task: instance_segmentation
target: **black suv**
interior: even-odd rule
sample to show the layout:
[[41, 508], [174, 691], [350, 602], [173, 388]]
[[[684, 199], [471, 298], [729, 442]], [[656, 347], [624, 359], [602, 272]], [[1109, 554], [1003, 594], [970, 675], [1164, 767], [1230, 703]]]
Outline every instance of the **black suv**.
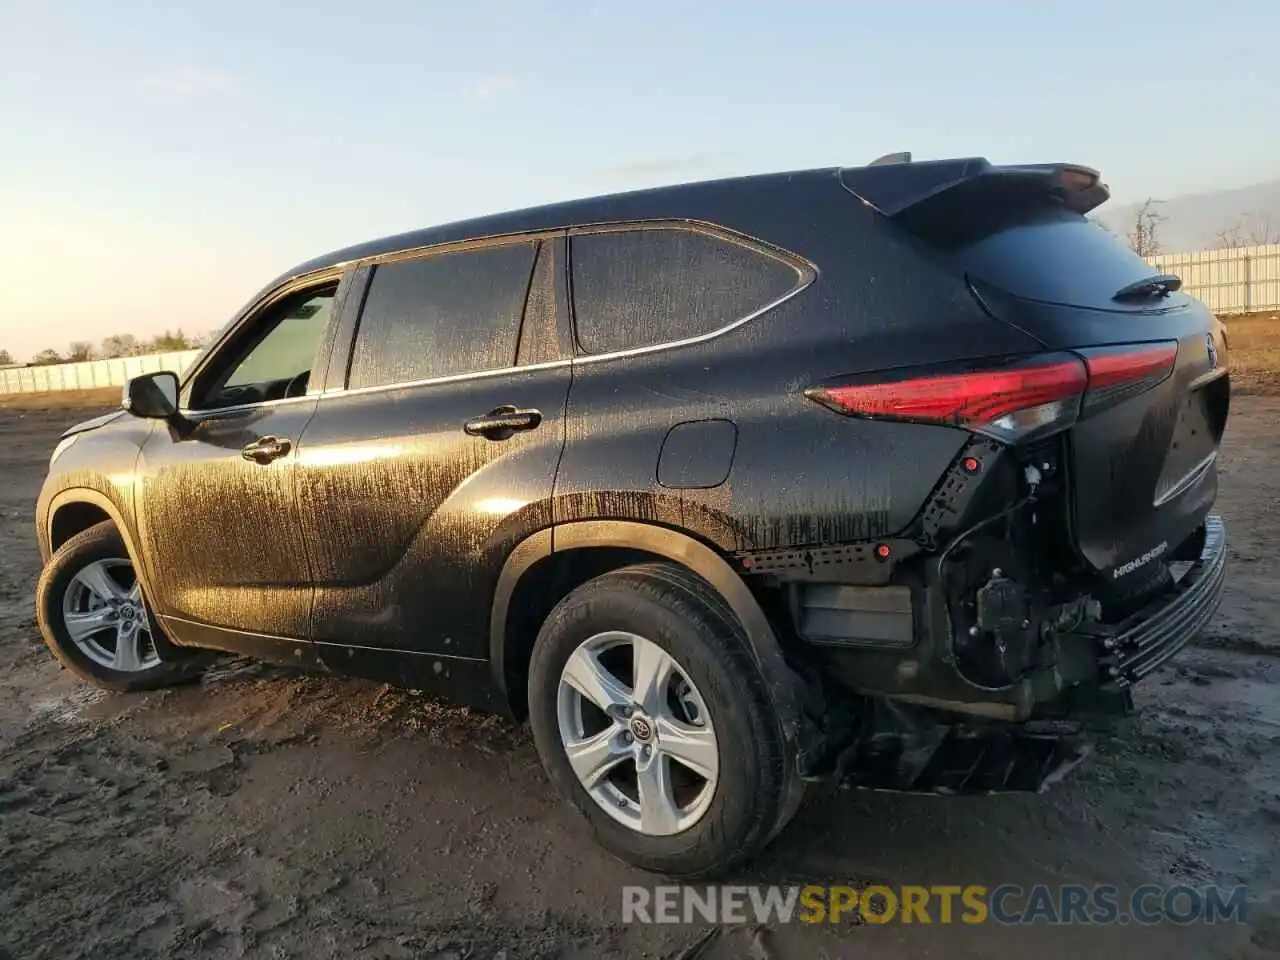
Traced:
[[40, 630], [55, 656], [78, 674], [111, 690], [141, 690], [192, 678], [215, 649], [373, 678], [529, 720], [547, 773], [613, 853], [649, 868], [684, 877], [720, 869], [757, 851], [788, 822], [807, 779], [937, 792], [1037, 789], [1082, 755], [1092, 720], [1129, 709], [1128, 688], [1183, 647], [1215, 611], [1226, 562], [1214, 464], [1230, 401], [1222, 327], [1205, 308], [1084, 217], [1109, 195], [1094, 171], [1074, 165], [996, 166], [980, 159], [915, 162], [898, 155], [872, 164], [678, 186], [521, 211], [373, 241], [304, 264], [264, 288], [186, 373], [139, 376], [125, 387], [124, 410], [71, 428], [56, 448], [38, 506]]

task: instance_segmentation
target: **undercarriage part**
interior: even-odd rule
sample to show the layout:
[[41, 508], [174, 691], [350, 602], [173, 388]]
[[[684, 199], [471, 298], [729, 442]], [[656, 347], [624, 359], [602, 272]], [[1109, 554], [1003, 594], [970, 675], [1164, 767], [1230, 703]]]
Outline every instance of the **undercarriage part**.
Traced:
[[970, 679], [984, 687], [997, 688], [1008, 686], [1023, 676], [1035, 665], [1038, 647], [1038, 632], [1032, 619], [1033, 613], [1028, 590], [1020, 583], [1004, 575], [1001, 568], [994, 568], [990, 579], [977, 590], [975, 596], [975, 621], [967, 630], [956, 637], [955, 645], [957, 668]]
[[951, 717], [942, 713], [881, 698], [862, 698], [859, 706], [844, 716], [848, 725], [829, 741], [828, 765], [811, 773], [810, 779], [850, 788], [953, 795], [1043, 791], [1066, 774], [1087, 756], [1092, 748], [1081, 724], [1070, 720], [1044, 720], [1021, 723], [991, 723]]
[[1131, 689], [1115, 690], [1105, 690], [1093, 684], [1082, 683], [1067, 688], [1051, 701], [1038, 706], [1035, 712], [1035, 720], [1067, 719], [1080, 724], [1084, 730], [1110, 733], [1115, 731], [1117, 720], [1131, 715], [1135, 707]]
[[915, 642], [911, 588], [905, 585], [885, 586], [855, 586], [832, 584], [797, 584], [789, 586], [795, 606], [793, 617], [800, 638], [808, 643], [836, 646], [910, 648]]

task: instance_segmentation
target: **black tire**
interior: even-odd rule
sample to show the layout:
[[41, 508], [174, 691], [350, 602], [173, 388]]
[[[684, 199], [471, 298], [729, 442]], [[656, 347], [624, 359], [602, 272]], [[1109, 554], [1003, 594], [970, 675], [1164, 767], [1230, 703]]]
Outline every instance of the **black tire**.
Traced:
[[[59, 662], [85, 681], [111, 691], [128, 692], [156, 689], [188, 682], [198, 677], [208, 662], [208, 658], [198, 653], [175, 660], [162, 660], [150, 667], [134, 671], [115, 670], [92, 659], [71, 638], [64, 615], [63, 600], [74, 577], [88, 565], [101, 560], [120, 560], [132, 567], [132, 560], [115, 525], [108, 521], [96, 525], [72, 537], [56, 551], [42, 572], [36, 587], [36, 609], [38, 625], [45, 643]], [[151, 631], [159, 631], [159, 625], [148, 609], [147, 620]], [[154, 642], [157, 650], [172, 649], [162, 638]]]
[[[539, 754], [550, 779], [588, 821], [601, 845], [617, 857], [642, 868], [682, 879], [721, 874], [755, 855], [778, 833], [796, 809], [801, 783], [776, 710], [747, 641], [724, 599], [701, 579], [675, 564], [655, 563], [629, 567], [605, 574], [575, 589], [555, 607], [540, 630], [532, 655], [529, 678], [530, 720]], [[666, 650], [701, 693], [716, 733], [719, 760], [718, 784], [707, 811], [688, 829], [666, 836], [647, 835], [618, 822], [597, 804], [571, 768], [560, 733], [557, 706], [560, 677], [571, 654], [587, 639], [613, 629], [642, 636]]]

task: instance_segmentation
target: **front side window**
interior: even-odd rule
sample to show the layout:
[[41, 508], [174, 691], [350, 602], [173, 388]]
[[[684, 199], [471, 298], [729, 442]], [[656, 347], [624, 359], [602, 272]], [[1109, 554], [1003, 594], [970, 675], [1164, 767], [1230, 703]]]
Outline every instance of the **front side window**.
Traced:
[[515, 365], [521, 319], [533, 269], [536, 243], [529, 242], [449, 252], [379, 265], [374, 270], [361, 316], [347, 384], [352, 388], [394, 384], [506, 368]]
[[205, 386], [197, 385], [193, 406], [200, 409], [259, 402], [306, 394], [316, 356], [331, 317], [338, 284], [334, 283], [323, 287], [299, 292], [269, 307], [223, 350], [211, 377], [201, 376]]
[[598, 354], [668, 343], [712, 332], [751, 315], [795, 289], [801, 281], [800, 269], [781, 257], [717, 235], [682, 227], [651, 227], [575, 235], [571, 241], [572, 282], [576, 336], [582, 353]]
[[274, 327], [232, 371], [227, 381], [229, 387], [295, 377], [309, 371], [321, 337], [331, 317], [335, 290], [328, 290], [308, 297], [285, 310]]

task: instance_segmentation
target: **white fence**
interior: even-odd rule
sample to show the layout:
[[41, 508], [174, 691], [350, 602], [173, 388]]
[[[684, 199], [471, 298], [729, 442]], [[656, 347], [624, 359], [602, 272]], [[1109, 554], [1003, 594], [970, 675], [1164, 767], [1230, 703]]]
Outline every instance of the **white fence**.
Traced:
[[1200, 252], [1166, 254], [1148, 258], [1151, 265], [1162, 273], [1174, 274], [1182, 278], [1184, 291], [1198, 298], [1217, 314], [1233, 314], [1280, 310], [1280, 243]]
[[0, 369], [0, 393], [35, 392], [123, 386], [130, 378], [144, 373], [169, 370], [180, 373], [200, 354], [199, 349], [146, 355], [41, 366]]

